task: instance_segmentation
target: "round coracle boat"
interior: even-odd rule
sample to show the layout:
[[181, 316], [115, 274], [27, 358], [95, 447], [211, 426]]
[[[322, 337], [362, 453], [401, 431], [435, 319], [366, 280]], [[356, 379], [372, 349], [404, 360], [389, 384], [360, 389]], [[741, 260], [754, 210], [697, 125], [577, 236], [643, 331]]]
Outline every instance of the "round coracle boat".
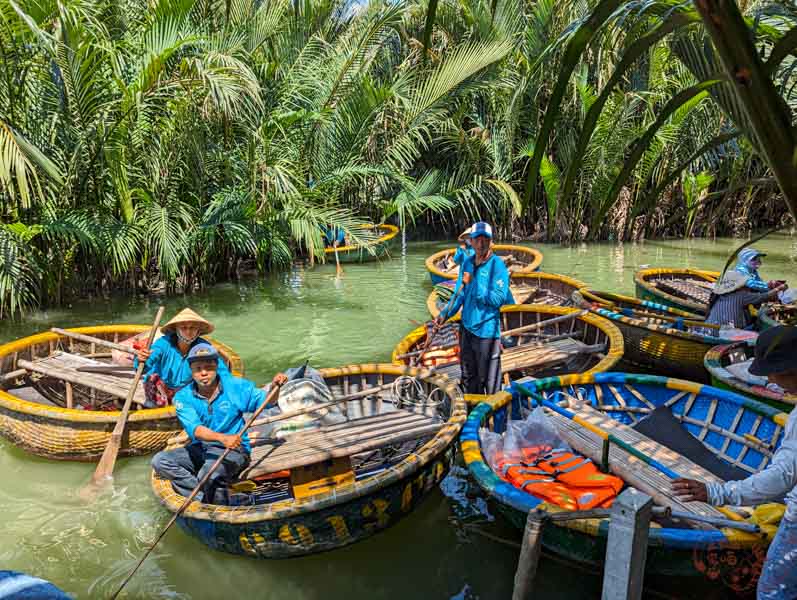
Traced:
[[[412, 511], [442, 481], [455, 457], [457, 437], [467, 414], [463, 398], [454, 383], [440, 374], [393, 365], [369, 364], [319, 370], [333, 396], [339, 399], [345, 415], [343, 422], [313, 430], [304, 430], [279, 439], [253, 431], [251, 464], [230, 487], [231, 506], [192, 502], [177, 520], [183, 530], [216, 550], [262, 558], [286, 558], [334, 549], [359, 541], [393, 525], [398, 520]], [[171, 483], [152, 472], [152, 487], [159, 501], [172, 512], [178, 511], [186, 499], [174, 491]]]
[[[530, 304], [532, 305], [508, 305], [501, 308], [501, 327], [504, 344], [501, 357], [502, 371], [506, 377], [516, 378], [526, 376], [542, 377], [556, 374], [589, 373], [610, 370], [623, 356], [623, 335], [610, 321], [584, 311], [569, 307]], [[423, 326], [416, 328], [398, 343], [392, 354], [392, 363], [407, 365], [416, 362], [420, 356], [422, 365], [432, 367], [459, 382], [461, 377], [459, 361], [459, 314], [448, 321], [425, 352], [427, 329]]]
[[[68, 329], [64, 334], [45, 332], [0, 345], [0, 435], [28, 452], [50, 459], [88, 461], [98, 461], [107, 445], [132, 381], [132, 368], [125, 368], [111, 362], [112, 353], [102, 343], [73, 338], [70, 334], [103, 340], [124, 347], [124, 341], [150, 330], [148, 325], [109, 325]], [[133, 402], [120, 452], [121, 457], [152, 453], [165, 447], [167, 440], [181, 430], [173, 406], [148, 409], [143, 407], [143, 385], [139, 385]], [[233, 372], [240, 375], [243, 369], [241, 358], [224, 344], [211, 340]]]
[[767, 378], [750, 374], [749, 367], [754, 357], [755, 345], [750, 341], [741, 341], [730, 344], [715, 346], [706, 355], [704, 360], [706, 368], [711, 376], [712, 385], [741, 394], [789, 413], [797, 402], [797, 395], [786, 393], [778, 388], [767, 387]]
[[[372, 241], [362, 245], [355, 244], [340, 246], [337, 247], [338, 260], [343, 263], [353, 263], [370, 261], [379, 259], [389, 255], [389, 251], [395, 242], [398, 234], [400, 230], [397, 226], [389, 224], [382, 224], [373, 226], [366, 225], [362, 227], [365, 229], [373, 229], [379, 233], [379, 237]], [[335, 248], [329, 247], [324, 249], [326, 261], [335, 261]]]
[[650, 268], [638, 270], [635, 274], [635, 280], [636, 296], [641, 299], [660, 303], [683, 311], [705, 315], [708, 311], [708, 304], [712, 286], [719, 276], [720, 272], [691, 269]]
[[[587, 285], [578, 280], [564, 275], [536, 271], [532, 273], [513, 273], [510, 277], [510, 289], [516, 304], [544, 304], [562, 306], [572, 306], [571, 294], [575, 291]], [[436, 317], [451, 298], [456, 284], [455, 280], [446, 280], [437, 285], [427, 298], [427, 307], [432, 317]]]
[[[518, 273], [531, 273], [539, 269], [543, 259], [542, 253], [538, 249], [521, 246], [505, 244], [493, 244], [492, 251], [504, 261], [511, 275]], [[425, 262], [433, 284], [438, 284], [447, 280], [457, 280], [459, 267], [452, 261], [457, 248], [450, 248], [438, 252], [428, 257]]]
[[639, 311], [651, 313], [655, 315], [663, 315], [695, 321], [703, 321], [706, 316], [677, 309], [661, 303], [610, 292], [582, 288], [578, 290], [581, 299], [573, 299], [574, 304], [586, 306], [585, 302], [596, 308], [603, 308], [632, 317], [632, 311]]
[[791, 304], [787, 304], [774, 303], [764, 305], [758, 310], [757, 321], [759, 330], [762, 331], [769, 328], [782, 325], [789, 325], [793, 326], [797, 325], [797, 305]]
[[[622, 332], [625, 347], [623, 360], [637, 367], [665, 375], [706, 383], [710, 381], [709, 375], [704, 366], [704, 356], [714, 346], [735, 341], [719, 337], [719, 326], [698, 321], [693, 321], [680, 316], [673, 316], [668, 312], [655, 312], [648, 306], [644, 310], [624, 309], [618, 312], [597, 306], [590, 299], [591, 293], [581, 290], [574, 295], [575, 304], [612, 321]], [[716, 335], [705, 335], [705, 331], [716, 332]]]
[[[544, 404], [545, 420], [573, 450], [613, 476], [651, 496], [655, 504], [673, 510], [670, 518], [655, 517], [650, 526], [645, 567], [648, 574], [705, 577], [744, 593], [754, 590], [763, 559], [785, 507], [771, 504], [758, 507], [714, 507], [698, 502], [684, 502], [674, 496], [669, 486], [673, 475], [711, 481], [739, 479], [764, 470], [782, 439], [787, 416], [773, 408], [725, 390], [665, 377], [610, 372], [540, 379], [490, 397], [472, 410], [460, 436], [460, 447], [470, 475], [518, 529], [523, 529], [530, 511], [553, 514], [568, 510], [553, 501], [555, 497], [541, 498], [540, 489], [530, 486], [523, 489], [511, 480], [511, 471], [491, 466], [484, 441], [480, 439], [480, 427], [500, 433], [506, 430], [508, 418], [523, 419], [532, 397]], [[609, 518], [548, 521], [542, 531], [542, 546], [568, 560], [596, 566], [604, 562], [609, 524]], [[694, 455], [670, 449], [674, 429], [702, 448]], [[755, 533], [728, 527], [728, 520], [744, 521]], [[604, 442], [608, 434], [612, 436], [608, 454], [604, 454]], [[703, 519], [705, 524], [686, 518], [693, 515]]]

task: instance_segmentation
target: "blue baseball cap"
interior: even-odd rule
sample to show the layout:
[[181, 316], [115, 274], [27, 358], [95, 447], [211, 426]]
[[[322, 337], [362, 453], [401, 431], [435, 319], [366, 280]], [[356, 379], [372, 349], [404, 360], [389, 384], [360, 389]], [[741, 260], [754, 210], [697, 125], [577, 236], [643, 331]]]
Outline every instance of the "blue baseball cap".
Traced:
[[208, 343], [203, 342], [196, 345], [191, 348], [188, 354], [188, 360], [189, 364], [199, 360], [209, 360], [218, 361], [219, 354], [215, 347]]
[[472, 225], [470, 236], [471, 238], [475, 238], [479, 236], [484, 236], [492, 239], [493, 235], [491, 226], [485, 222], [477, 222]]

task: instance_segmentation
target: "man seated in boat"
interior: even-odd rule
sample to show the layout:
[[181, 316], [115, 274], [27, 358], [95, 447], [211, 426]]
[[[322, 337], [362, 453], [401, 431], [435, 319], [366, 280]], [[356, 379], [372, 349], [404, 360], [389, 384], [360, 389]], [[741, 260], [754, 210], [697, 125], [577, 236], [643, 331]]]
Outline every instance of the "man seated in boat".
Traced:
[[[748, 286], [750, 282], [747, 275], [734, 271], [728, 271], [714, 285], [709, 301], [709, 313], [706, 319], [706, 323], [724, 326], [729, 325], [734, 328], [745, 329], [749, 328], [755, 323], [747, 308], [750, 305], [759, 306], [763, 303], [776, 299], [777, 295], [788, 287], [783, 283], [768, 291], [755, 291]], [[716, 335], [715, 330], [708, 330], [710, 335]]]
[[[187, 357], [193, 380], [174, 395], [174, 403], [179, 421], [192, 442], [184, 447], [159, 452], [153, 459], [152, 466], [158, 475], [171, 481], [175, 490], [187, 498], [226, 448], [232, 450], [211, 475], [196, 497], [197, 501], [226, 505], [226, 484], [249, 464], [251, 447], [247, 432], [240, 436], [245, 424], [243, 413], [254, 412], [266, 398], [266, 392], [258, 388], [250, 381], [220, 370], [221, 361], [218, 352], [210, 343], [200, 343], [191, 348]], [[280, 372], [272, 379], [272, 385], [282, 385], [288, 378]]]
[[[137, 350], [135, 364], [136, 368], [139, 361], [145, 361], [144, 376], [144, 385], [146, 406], [165, 406], [170, 402], [176, 391], [190, 382], [192, 377], [191, 370], [187, 360], [190, 349], [199, 344], [208, 344], [208, 341], [200, 336], [209, 334], [214, 330], [214, 326], [191, 309], [185, 308], [161, 328], [163, 335], [148, 349], [142, 348]], [[222, 375], [230, 375], [229, 369], [222, 359], [217, 368]]]
[[737, 272], [747, 276], [747, 287], [755, 291], [764, 292], [775, 288], [785, 282], [781, 281], [771, 281], [767, 282], [763, 280], [758, 271], [762, 263], [761, 259], [767, 255], [753, 248], [748, 247], [741, 250], [737, 257], [737, 263], [734, 270]]
[[[785, 497], [786, 510], [774, 539], [769, 548], [757, 589], [757, 599], [797, 599], [797, 411], [793, 410], [788, 418], [780, 446], [765, 469], [740, 481], [731, 481], [724, 483], [707, 483], [684, 478], [674, 480], [672, 486], [677, 495], [685, 501], [700, 501], [715, 505], [747, 506], [770, 502], [783, 502]], [[754, 360], [749, 369], [750, 373], [766, 377], [790, 393], [797, 393], [797, 327], [778, 326], [767, 330], [760, 335], [756, 344]]]
[[509, 273], [503, 261], [492, 252], [492, 228], [488, 223], [478, 222], [473, 225], [470, 235], [475, 254], [466, 258], [461, 268], [462, 278], [451, 299], [435, 320], [435, 326], [439, 327], [462, 307], [460, 330], [460, 362], [462, 378], [462, 386], [466, 393], [495, 393], [500, 389], [501, 371], [500, 309], [511, 297], [509, 289]]

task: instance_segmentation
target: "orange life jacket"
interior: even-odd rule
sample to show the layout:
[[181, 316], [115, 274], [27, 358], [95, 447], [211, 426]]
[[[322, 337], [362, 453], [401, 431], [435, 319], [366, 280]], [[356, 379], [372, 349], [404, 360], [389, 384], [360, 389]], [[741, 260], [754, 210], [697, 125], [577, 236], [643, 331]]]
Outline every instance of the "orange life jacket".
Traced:
[[609, 507], [623, 486], [623, 481], [614, 476], [601, 473], [590, 460], [579, 455], [564, 450], [547, 447], [523, 448], [521, 457], [502, 457], [498, 462], [498, 474], [513, 485], [543, 500], [550, 502], [567, 510], [584, 510], [599, 507]]
[[438, 365], [448, 364], [459, 360], [459, 345], [453, 347], [444, 349], [431, 349], [424, 354], [421, 363], [424, 367], [430, 367]]

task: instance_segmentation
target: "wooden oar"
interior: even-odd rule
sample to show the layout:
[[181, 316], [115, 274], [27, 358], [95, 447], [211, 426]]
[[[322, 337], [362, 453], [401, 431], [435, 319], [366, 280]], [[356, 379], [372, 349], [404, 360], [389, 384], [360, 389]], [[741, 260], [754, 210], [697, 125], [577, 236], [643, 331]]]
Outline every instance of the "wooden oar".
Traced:
[[66, 330], [54, 327], [50, 330], [62, 336], [89, 343], [99, 345], [130, 354], [135, 354], [136, 352], [132, 347], [123, 345], [95, 337]]
[[572, 320], [583, 316], [590, 311], [586, 309], [582, 310], [544, 320], [539, 322], [519, 327], [502, 332], [501, 335], [507, 337], [515, 336], [522, 333], [526, 333], [558, 323]]
[[343, 270], [340, 263], [338, 254], [337, 241], [333, 245], [335, 258], [336, 262], [336, 277], [339, 278], [343, 276]]
[[[115, 599], [137, 571], [155, 547], [164, 536], [169, 529], [192, 501], [203, 487], [209, 478], [227, 456], [232, 449], [226, 447], [225, 450], [214, 463], [181, 506], [175, 513], [156, 539], [143, 555], [140, 560], [111, 597], [111, 600]], [[250, 417], [245, 424], [243, 428], [236, 436], [240, 439], [248, 429], [249, 429], [266, 406], [272, 403], [278, 395], [281, 385], [275, 385], [271, 390], [264, 401]]]
[[[431, 334], [427, 333], [427, 338], [424, 346], [416, 357], [410, 361], [410, 366], [417, 366], [421, 361], [424, 355], [427, 353], [431, 346], [433, 341], [444, 326], [445, 321], [438, 326], [434, 325]], [[463, 281], [459, 288], [452, 296], [441, 313], [446, 312], [451, 305], [467, 284]]]
[[[135, 392], [142, 377], [146, 361], [140, 361], [122, 410], [106, 447], [101, 457], [93, 476], [92, 481], [95, 485], [106, 481], [111, 478], [122, 440], [128, 416]], [[158, 310], [145, 346], [148, 350], [151, 345], [165, 309], [162, 305]]]

